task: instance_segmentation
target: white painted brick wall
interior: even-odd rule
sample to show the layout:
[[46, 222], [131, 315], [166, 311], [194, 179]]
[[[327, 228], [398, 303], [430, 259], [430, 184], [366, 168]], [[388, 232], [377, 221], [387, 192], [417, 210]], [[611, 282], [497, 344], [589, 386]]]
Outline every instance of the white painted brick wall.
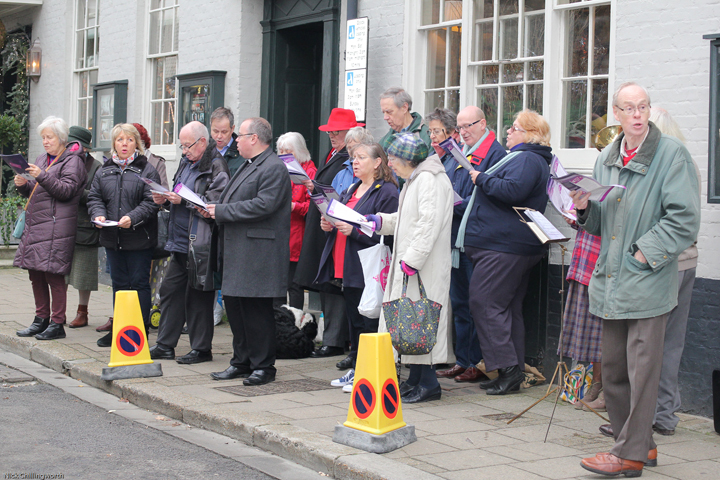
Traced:
[[700, 260], [697, 273], [698, 277], [720, 279], [720, 205], [711, 205], [706, 202], [708, 159], [709, 58], [710, 53], [709, 40], [703, 40], [702, 35], [720, 32], [720, 3], [716, 0], [700, 0], [677, 2], [665, 0], [617, 1], [616, 17], [617, 21], [615, 85], [628, 81], [635, 81], [647, 87], [650, 93], [653, 105], [665, 108], [675, 117], [687, 139], [687, 146], [700, 168], [703, 180], [701, 188], [702, 224], [698, 241]]

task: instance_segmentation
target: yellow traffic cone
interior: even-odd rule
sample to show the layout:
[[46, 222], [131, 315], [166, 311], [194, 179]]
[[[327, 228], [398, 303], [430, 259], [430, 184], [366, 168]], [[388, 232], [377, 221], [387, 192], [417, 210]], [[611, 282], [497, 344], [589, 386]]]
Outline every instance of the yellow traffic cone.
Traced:
[[360, 334], [358, 353], [352, 393], [346, 423], [335, 427], [333, 441], [376, 453], [385, 453], [416, 441], [414, 426], [408, 426], [403, 420], [402, 410], [390, 333]]

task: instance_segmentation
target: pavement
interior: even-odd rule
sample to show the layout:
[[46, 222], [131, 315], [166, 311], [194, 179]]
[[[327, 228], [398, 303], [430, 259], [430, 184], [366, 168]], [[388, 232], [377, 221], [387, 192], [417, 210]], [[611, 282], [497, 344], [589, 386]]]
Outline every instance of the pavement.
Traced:
[[[230, 327], [224, 323], [216, 327], [213, 345], [213, 361], [195, 365], [180, 365], [172, 360], [161, 360], [164, 376], [155, 378], [102, 381], [99, 374], [109, 361], [110, 349], [97, 347], [95, 342], [101, 335], [94, 330], [112, 314], [111, 288], [104, 286], [92, 294], [90, 305], [90, 328], [66, 329], [67, 339], [44, 342], [15, 336], [15, 331], [27, 327], [34, 317], [34, 301], [26, 271], [0, 268], [0, 348], [16, 354], [112, 394], [148, 410], [265, 450], [336, 479], [505, 479], [516, 480], [533, 479], [604, 478], [581, 469], [580, 459], [611, 449], [612, 440], [602, 436], [597, 429], [604, 421], [592, 413], [580, 411], [561, 401], [555, 407], [553, 394], [510, 425], [506, 421], [537, 401], [548, 390], [545, 384], [502, 397], [487, 396], [476, 384], [462, 384], [442, 379], [443, 396], [439, 401], [403, 406], [404, 421], [415, 426], [418, 441], [387, 454], [373, 454], [332, 442], [334, 427], [346, 421], [350, 397], [338, 388], [327, 388], [331, 380], [343, 374], [334, 367], [342, 357], [323, 359], [277, 360], [277, 381], [264, 387], [244, 387], [241, 380], [219, 382], [211, 379], [209, 373], [227, 368], [232, 352]], [[714, 478], [720, 468], [720, 436], [714, 432], [711, 419], [682, 414], [675, 436], [654, 435], [658, 446], [658, 467], [644, 469], [644, 479], [687, 479]], [[73, 320], [78, 292], [68, 289], [68, 321]], [[179, 356], [191, 350], [186, 336], [182, 336], [175, 353]], [[150, 332], [150, 345], [154, 344], [156, 333]]]

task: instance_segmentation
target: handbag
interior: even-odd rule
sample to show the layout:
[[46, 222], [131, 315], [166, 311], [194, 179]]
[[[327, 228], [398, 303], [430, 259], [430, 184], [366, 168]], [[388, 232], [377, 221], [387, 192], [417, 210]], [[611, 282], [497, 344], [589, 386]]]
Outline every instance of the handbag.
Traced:
[[170, 212], [162, 208], [158, 211], [157, 220], [157, 231], [158, 233], [157, 244], [154, 248], [152, 258], [155, 260], [162, 259], [170, 256], [170, 252], [166, 251], [165, 247], [168, 240], [168, 230], [169, 226]]
[[[19, 239], [22, 237], [24, 231], [26, 220], [26, 211], [29, 204], [39, 184], [36, 180], [36, 183], [24, 207], [22, 212], [18, 216], [14, 228], [12, 235], [14, 238]], [[63, 151], [55, 157], [45, 170], [46, 173], [61, 156], [65, 150], [64, 148]]]
[[364, 280], [364, 289], [358, 307], [358, 313], [369, 318], [379, 318], [382, 306], [382, 302], [390, 266], [391, 256], [391, 252], [389, 247], [383, 243], [384, 236], [381, 236], [378, 244], [359, 251], [358, 256], [360, 260], [363, 272]]
[[209, 268], [211, 244], [199, 245], [195, 243], [197, 236], [198, 224], [199, 220], [194, 215], [189, 237], [188, 256], [187, 264], [188, 274], [188, 282], [189, 286], [197, 290], [206, 291], [213, 290], [213, 278], [207, 278]]
[[442, 305], [427, 298], [425, 289], [418, 272], [417, 276], [420, 295], [420, 299], [416, 302], [407, 297], [408, 274], [404, 274], [401, 298], [382, 303], [387, 329], [391, 336], [393, 346], [400, 355], [422, 355], [430, 353], [437, 341], [437, 333]]

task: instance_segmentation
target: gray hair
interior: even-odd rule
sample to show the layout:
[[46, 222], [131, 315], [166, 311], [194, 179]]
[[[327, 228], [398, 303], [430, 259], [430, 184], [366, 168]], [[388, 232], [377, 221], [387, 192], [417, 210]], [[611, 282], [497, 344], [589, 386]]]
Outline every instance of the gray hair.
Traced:
[[662, 133], [675, 137], [684, 143], [687, 141], [680, 129], [679, 125], [665, 109], [654, 107], [651, 110], [650, 120], [655, 124]]
[[636, 86], [642, 89], [647, 99], [648, 105], [649, 107], [651, 104], [650, 95], [647, 89], [640, 85], [635, 82], [625, 82], [618, 87], [615, 91], [612, 98], [612, 104], [615, 106], [619, 106], [617, 102], [618, 102], [618, 97], [621, 91], [626, 88], [632, 86]]
[[304, 163], [312, 159], [307, 147], [304, 137], [299, 132], [287, 132], [279, 137], [276, 143], [276, 146], [278, 150], [282, 149], [292, 151], [295, 157], [300, 163]]
[[48, 128], [55, 134], [63, 145], [67, 143], [69, 134], [69, 127], [66, 122], [62, 119], [58, 117], [52, 116], [47, 116], [37, 128], [37, 133], [42, 136], [42, 131]]
[[346, 144], [353, 141], [359, 144], [365, 144], [369, 145], [375, 143], [374, 138], [368, 130], [363, 127], [358, 126], [350, 129], [347, 133], [345, 139]]
[[251, 117], [251, 118], [244, 120], [249, 122], [248, 129], [248, 133], [252, 133], [257, 135], [261, 143], [266, 145], [270, 145], [272, 141], [272, 128], [270, 124], [266, 119], [259, 117]]
[[224, 107], [219, 107], [212, 112], [210, 119], [210, 125], [215, 120], [220, 120], [225, 118], [229, 120], [229, 124], [232, 128], [234, 125], [234, 116], [231, 109]]
[[384, 92], [380, 95], [380, 99], [391, 98], [396, 106], [397, 108], [402, 108], [404, 104], [408, 104], [408, 110], [412, 110], [412, 98], [403, 88], [399, 87], [391, 87]]
[[187, 128], [188, 132], [192, 134], [192, 135], [197, 141], [201, 138], [205, 138], [206, 140], [210, 140], [210, 135], [208, 130], [206, 126], [202, 123], [197, 121], [193, 121], [184, 126], [183, 130]]
[[442, 108], [437, 108], [425, 117], [425, 124], [428, 125], [432, 121], [440, 121], [448, 134], [452, 131], [457, 130], [457, 115], [452, 111], [448, 109]]

